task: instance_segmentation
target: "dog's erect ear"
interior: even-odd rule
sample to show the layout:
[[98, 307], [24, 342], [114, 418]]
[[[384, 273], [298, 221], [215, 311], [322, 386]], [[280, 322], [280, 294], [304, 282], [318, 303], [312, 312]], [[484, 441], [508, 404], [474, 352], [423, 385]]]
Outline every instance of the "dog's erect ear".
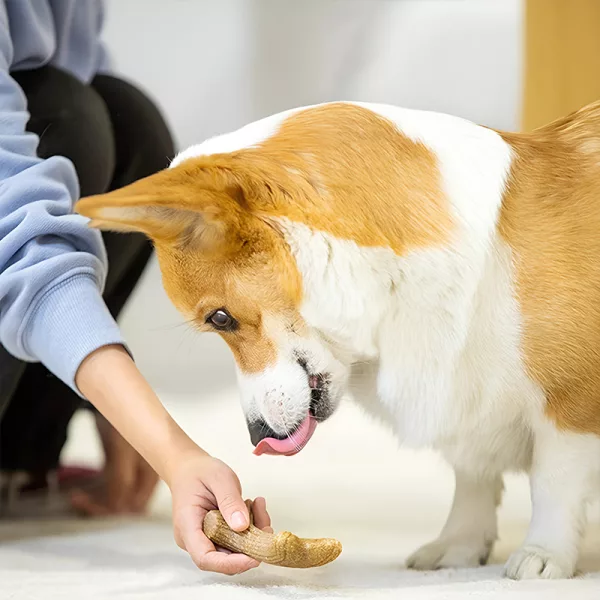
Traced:
[[224, 229], [227, 222], [238, 219], [242, 208], [239, 199], [239, 187], [229, 186], [223, 175], [200, 170], [175, 167], [145, 178], [123, 188], [104, 194], [83, 198], [75, 206], [76, 212], [90, 219], [90, 226], [98, 229], [125, 232], [142, 232], [155, 241], [182, 245], [201, 240], [205, 242], [216, 239]]

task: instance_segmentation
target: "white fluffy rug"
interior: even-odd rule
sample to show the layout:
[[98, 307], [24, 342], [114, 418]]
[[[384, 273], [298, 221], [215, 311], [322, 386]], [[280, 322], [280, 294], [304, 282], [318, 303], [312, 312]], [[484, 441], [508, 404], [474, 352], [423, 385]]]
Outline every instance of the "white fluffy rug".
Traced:
[[[336, 417], [319, 428], [305, 450], [294, 458], [254, 457], [234, 390], [198, 404], [191, 397], [168, 399], [167, 405], [186, 430], [211, 452], [228, 462], [240, 475], [246, 496], [265, 495], [277, 530], [285, 528], [304, 536], [336, 536], [345, 546], [340, 559], [324, 568], [300, 572], [263, 566], [253, 572], [233, 578], [198, 572], [186, 555], [175, 546], [169, 523], [169, 495], [163, 487], [155, 498], [152, 517], [141, 521], [13, 523], [0, 525], [0, 598], [33, 600], [105, 598], [162, 600], [307, 598], [438, 599], [494, 598], [595, 599], [600, 598], [600, 561], [600, 527], [591, 525], [580, 567], [585, 574], [572, 581], [546, 582], [514, 582], [501, 579], [501, 564], [524, 537], [530, 508], [525, 479], [509, 478], [500, 518], [500, 540], [489, 566], [477, 569], [421, 573], [404, 570], [403, 561], [417, 546], [434, 538], [444, 521], [451, 499], [453, 483], [450, 471], [432, 455], [398, 450], [392, 438], [350, 406], [344, 406]], [[98, 454], [88, 418], [83, 415], [74, 425], [67, 455], [97, 462]]]

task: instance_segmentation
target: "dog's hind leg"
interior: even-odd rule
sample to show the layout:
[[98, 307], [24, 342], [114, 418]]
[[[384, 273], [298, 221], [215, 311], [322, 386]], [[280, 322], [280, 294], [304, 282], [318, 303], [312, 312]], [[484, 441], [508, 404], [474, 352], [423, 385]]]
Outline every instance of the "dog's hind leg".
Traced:
[[506, 576], [515, 579], [528, 579], [539, 578], [550, 579], [571, 577], [575, 571], [585, 519], [586, 502], [594, 492], [598, 482], [598, 473], [600, 458], [600, 437], [590, 434], [581, 434], [558, 430], [549, 420], [535, 427], [534, 454], [531, 475], [532, 516], [528, 533], [523, 546], [510, 557], [505, 568]]

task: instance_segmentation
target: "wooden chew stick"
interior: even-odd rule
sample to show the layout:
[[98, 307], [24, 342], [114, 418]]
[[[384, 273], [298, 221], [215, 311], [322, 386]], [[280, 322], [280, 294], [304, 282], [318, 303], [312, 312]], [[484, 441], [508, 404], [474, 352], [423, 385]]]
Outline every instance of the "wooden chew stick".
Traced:
[[231, 530], [218, 510], [209, 511], [204, 519], [203, 528], [205, 535], [215, 544], [234, 552], [245, 554], [259, 561], [274, 565], [293, 568], [309, 568], [322, 566], [336, 559], [342, 551], [341, 543], [334, 539], [302, 539], [288, 532], [273, 534], [261, 530], [255, 527], [253, 523], [251, 504], [249, 504], [251, 519], [251, 524], [246, 531], [239, 533]]

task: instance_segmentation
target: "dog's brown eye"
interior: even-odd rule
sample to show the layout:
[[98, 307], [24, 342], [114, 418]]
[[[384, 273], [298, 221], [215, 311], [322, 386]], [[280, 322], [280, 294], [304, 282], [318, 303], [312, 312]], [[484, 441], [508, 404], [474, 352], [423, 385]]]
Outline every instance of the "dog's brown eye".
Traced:
[[224, 309], [218, 309], [209, 315], [207, 322], [214, 326], [217, 330], [231, 331], [237, 327], [237, 323], [233, 317]]

